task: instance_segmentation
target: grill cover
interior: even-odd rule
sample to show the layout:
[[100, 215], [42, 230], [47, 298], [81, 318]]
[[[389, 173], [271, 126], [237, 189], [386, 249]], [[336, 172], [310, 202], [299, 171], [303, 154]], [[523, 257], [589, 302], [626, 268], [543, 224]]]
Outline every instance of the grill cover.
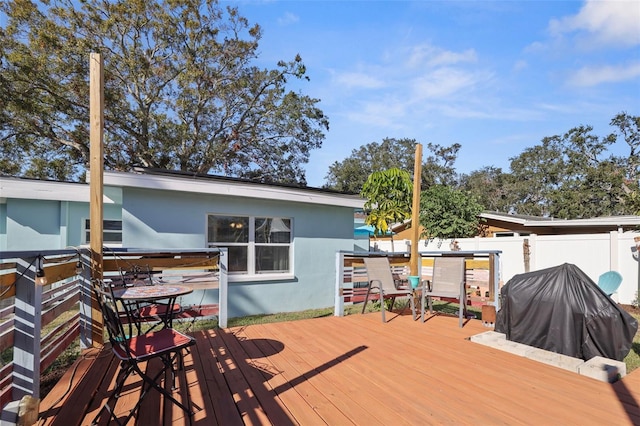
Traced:
[[537, 271], [517, 275], [508, 281], [501, 291], [502, 301], [501, 309], [497, 313], [495, 330], [505, 334], [508, 340], [586, 360], [599, 356], [621, 361], [625, 358], [632, 346], [633, 339], [638, 327], [637, 320], [623, 309], [600, 289], [586, 274], [575, 265], [566, 263], [561, 265]]

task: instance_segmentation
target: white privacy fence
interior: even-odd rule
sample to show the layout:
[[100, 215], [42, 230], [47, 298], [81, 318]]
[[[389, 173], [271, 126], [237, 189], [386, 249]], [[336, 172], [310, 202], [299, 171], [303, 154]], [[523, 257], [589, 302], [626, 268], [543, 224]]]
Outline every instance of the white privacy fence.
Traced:
[[[603, 234], [551, 235], [535, 235], [510, 237], [483, 238], [479, 237], [456, 240], [461, 251], [484, 250], [501, 250], [500, 263], [500, 279], [504, 284], [515, 275], [525, 272], [525, 256], [528, 249], [529, 270], [534, 271], [566, 263], [575, 264], [595, 282], [602, 273], [611, 270], [616, 270], [622, 274], [623, 280], [619, 289], [612, 297], [620, 303], [629, 304], [636, 299], [639, 286], [639, 265], [634, 237], [639, 237], [640, 233], [611, 231], [613, 232]], [[419, 251], [450, 251], [450, 240], [427, 242], [423, 240], [419, 244]], [[395, 252], [410, 250], [410, 240], [394, 240]], [[391, 251], [391, 241], [376, 241], [377, 249], [383, 251]], [[373, 250], [374, 242], [372, 238], [371, 245]], [[524, 247], [526, 241], [529, 247]]]

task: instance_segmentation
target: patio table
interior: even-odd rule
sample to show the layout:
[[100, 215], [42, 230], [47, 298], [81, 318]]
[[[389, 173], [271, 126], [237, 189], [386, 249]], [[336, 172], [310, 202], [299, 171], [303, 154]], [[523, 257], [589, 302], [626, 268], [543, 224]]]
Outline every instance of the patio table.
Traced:
[[[174, 285], [165, 284], [161, 285], [148, 285], [136, 286], [114, 289], [113, 294], [116, 299], [122, 301], [126, 308], [132, 304], [135, 304], [147, 302], [151, 303], [166, 300], [167, 307], [171, 307], [175, 304], [176, 298], [190, 293], [193, 291], [191, 287], [182, 285]], [[171, 327], [173, 318], [172, 309], [167, 308], [164, 316], [160, 317], [160, 322], [166, 327]]]

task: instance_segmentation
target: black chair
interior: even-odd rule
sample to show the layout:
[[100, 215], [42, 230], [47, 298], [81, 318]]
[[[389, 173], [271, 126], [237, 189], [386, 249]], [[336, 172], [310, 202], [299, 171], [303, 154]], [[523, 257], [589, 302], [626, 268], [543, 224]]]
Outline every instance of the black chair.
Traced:
[[[160, 325], [167, 325], [171, 328], [173, 318], [180, 314], [183, 310], [181, 305], [177, 303], [165, 303], [158, 301], [150, 303], [137, 302], [129, 304], [128, 308], [130, 311], [130, 319], [136, 326], [139, 334], [142, 329], [142, 323], [155, 322], [152, 326], [145, 331], [148, 332], [153, 330]], [[148, 267], [144, 270], [135, 264], [130, 270], [126, 270], [120, 269], [119, 277], [113, 278], [111, 281], [111, 287], [154, 285], [152, 273]]]
[[[164, 328], [160, 330], [134, 336], [126, 333], [121, 319], [131, 314], [121, 311], [116, 301], [111, 287], [98, 284], [94, 284], [93, 289], [103, 315], [103, 321], [108, 333], [113, 353], [121, 362], [115, 388], [102, 408], [98, 413], [92, 423], [96, 425], [105, 409], [109, 414], [109, 423], [112, 419], [119, 425], [125, 425], [136, 413], [149, 390], [155, 389], [163, 395], [168, 400], [180, 407], [187, 415], [190, 421], [193, 414], [188, 397], [186, 405], [177, 400], [167, 389], [160, 384], [160, 379], [164, 374], [165, 382], [170, 377], [173, 389], [175, 389], [175, 375], [178, 368], [182, 368], [182, 361], [183, 351], [195, 344], [195, 339], [171, 328]], [[113, 409], [126, 380], [132, 373], [138, 375], [142, 380], [142, 389], [140, 397], [136, 405], [123, 420], [118, 419]], [[153, 377], [145, 372], [141, 364], [154, 359], [161, 359], [163, 367]]]

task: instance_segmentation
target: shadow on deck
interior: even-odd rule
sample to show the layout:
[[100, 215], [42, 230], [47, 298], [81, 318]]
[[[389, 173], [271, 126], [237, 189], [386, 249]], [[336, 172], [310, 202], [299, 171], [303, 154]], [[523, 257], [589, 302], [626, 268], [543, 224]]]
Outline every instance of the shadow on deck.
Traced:
[[[184, 400], [189, 394], [195, 413], [191, 424], [211, 425], [270, 424], [278, 425], [415, 424], [640, 424], [640, 370], [612, 385], [471, 342], [469, 336], [487, 331], [479, 320], [470, 320], [460, 329], [455, 317], [437, 316], [424, 323], [412, 321], [410, 314], [398, 316], [388, 315], [389, 323], [381, 324], [379, 313], [326, 318], [194, 332], [197, 342], [185, 360], [185, 368], [178, 377], [178, 398]], [[89, 425], [113, 388], [119, 365], [106, 347], [103, 351], [88, 350], [43, 401], [40, 408], [40, 425]], [[171, 404], [165, 405], [157, 392], [152, 392], [145, 399], [136, 423], [142, 425], [176, 425], [189, 424], [182, 411]], [[116, 406], [116, 413], [123, 418], [139, 398], [139, 377], [131, 377]], [[108, 424], [104, 414], [99, 424]]]

